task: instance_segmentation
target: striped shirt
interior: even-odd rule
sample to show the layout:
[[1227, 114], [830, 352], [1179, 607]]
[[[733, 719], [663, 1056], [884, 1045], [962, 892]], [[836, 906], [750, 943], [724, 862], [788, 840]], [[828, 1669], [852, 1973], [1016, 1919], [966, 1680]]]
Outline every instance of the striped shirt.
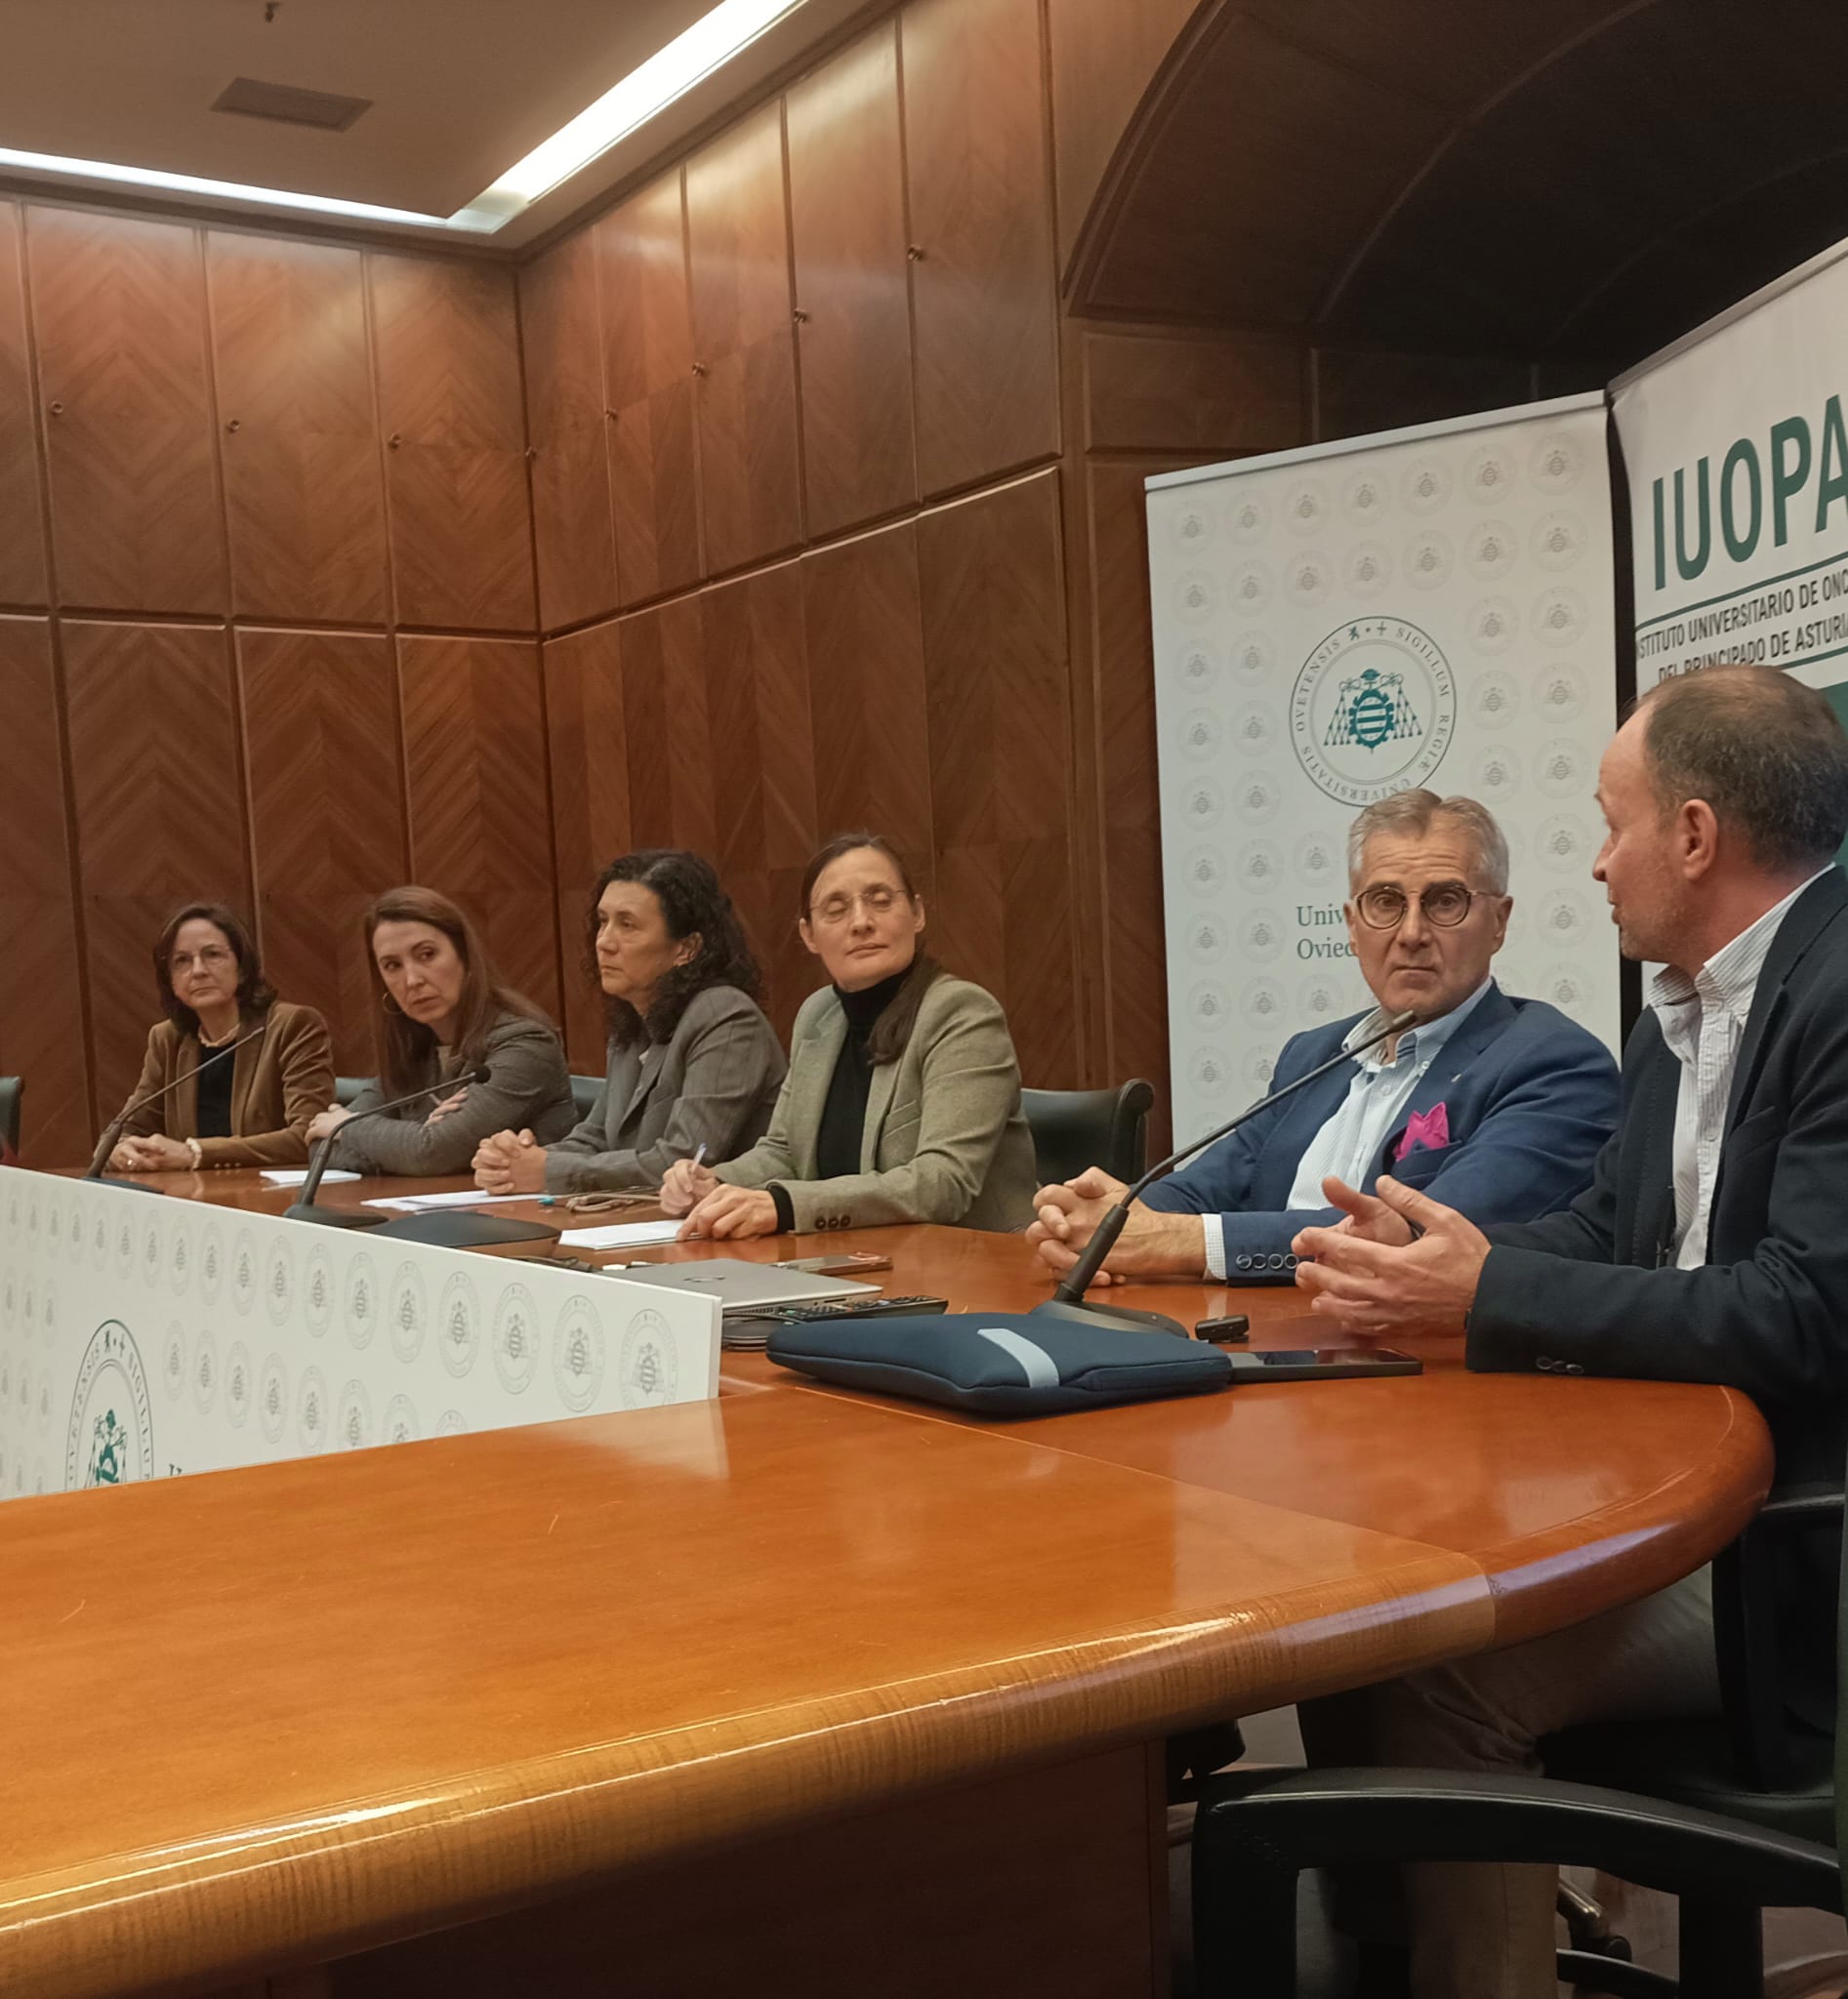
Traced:
[[1663, 967], [1651, 978], [1649, 1000], [1664, 1040], [1681, 1064], [1672, 1147], [1675, 1219], [1674, 1266], [1686, 1270], [1706, 1262], [1708, 1223], [1717, 1179], [1727, 1108], [1740, 1048], [1762, 968], [1784, 919], [1796, 899], [1828, 868], [1806, 880], [1707, 959], [1692, 979], [1676, 967]]

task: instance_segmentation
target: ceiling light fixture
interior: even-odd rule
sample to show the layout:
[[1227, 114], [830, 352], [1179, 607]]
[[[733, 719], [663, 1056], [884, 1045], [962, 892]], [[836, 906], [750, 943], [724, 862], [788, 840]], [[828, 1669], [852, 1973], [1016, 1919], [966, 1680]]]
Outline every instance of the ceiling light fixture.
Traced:
[[540, 198], [660, 112], [801, 4], [801, 0], [723, 0], [498, 179], [477, 200], [478, 208], [511, 213]]

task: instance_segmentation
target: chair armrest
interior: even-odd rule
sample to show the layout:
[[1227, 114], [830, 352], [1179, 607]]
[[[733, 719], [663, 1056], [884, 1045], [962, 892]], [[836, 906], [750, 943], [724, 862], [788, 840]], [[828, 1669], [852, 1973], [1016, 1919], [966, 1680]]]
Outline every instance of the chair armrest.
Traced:
[[1532, 1777], [1388, 1768], [1354, 1768], [1215, 1777], [1203, 1786], [1194, 1833], [1196, 1868], [1295, 1873], [1316, 1866], [1408, 1860], [1583, 1864], [1669, 1894], [1711, 1893], [1764, 1906], [1840, 1907], [1840, 1877], [1834, 1853], [1827, 1847], [1723, 1816], [1622, 1791]]

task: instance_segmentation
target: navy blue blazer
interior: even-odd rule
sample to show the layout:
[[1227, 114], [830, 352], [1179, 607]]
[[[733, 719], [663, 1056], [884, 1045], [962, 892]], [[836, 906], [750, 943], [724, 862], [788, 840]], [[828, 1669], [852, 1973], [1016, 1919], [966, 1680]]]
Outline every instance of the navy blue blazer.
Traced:
[[[1494, 984], [1437, 1055], [1364, 1178], [1365, 1189], [1384, 1170], [1479, 1223], [1528, 1221], [1559, 1207], [1590, 1185], [1595, 1160], [1619, 1120], [1618, 1067], [1603, 1044], [1546, 1001], [1509, 999]], [[1345, 1100], [1354, 1071], [1343, 1064], [1218, 1143], [1142, 1197], [1152, 1209], [1221, 1214], [1228, 1278], [1232, 1283], [1292, 1283], [1295, 1260], [1290, 1245], [1297, 1230], [1339, 1220], [1337, 1209], [1286, 1207], [1301, 1161], [1313, 1137]], [[1273, 1089], [1330, 1060], [1364, 1014], [1293, 1037], [1277, 1061]], [[1444, 1104], [1450, 1143], [1434, 1150], [1421, 1144], [1393, 1163], [1412, 1116], [1427, 1114]]]

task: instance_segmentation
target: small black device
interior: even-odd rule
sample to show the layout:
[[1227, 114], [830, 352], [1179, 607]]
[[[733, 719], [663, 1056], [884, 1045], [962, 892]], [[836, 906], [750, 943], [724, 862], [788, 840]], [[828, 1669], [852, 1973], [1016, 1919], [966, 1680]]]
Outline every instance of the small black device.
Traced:
[[901, 1296], [850, 1297], [838, 1300], [776, 1308], [764, 1315], [766, 1319], [782, 1325], [797, 1325], [858, 1318], [933, 1314], [947, 1311], [947, 1299], [939, 1296]]
[[1369, 1376], [1422, 1373], [1422, 1363], [1417, 1357], [1387, 1348], [1328, 1348], [1286, 1350], [1249, 1350], [1228, 1354], [1234, 1386], [1249, 1385], [1263, 1381], [1323, 1380]]
[[1249, 1316], [1244, 1314], [1231, 1314], [1217, 1317], [1208, 1317], [1196, 1322], [1193, 1330], [1196, 1339], [1220, 1344], [1246, 1341], [1249, 1335], [1250, 1326]]

